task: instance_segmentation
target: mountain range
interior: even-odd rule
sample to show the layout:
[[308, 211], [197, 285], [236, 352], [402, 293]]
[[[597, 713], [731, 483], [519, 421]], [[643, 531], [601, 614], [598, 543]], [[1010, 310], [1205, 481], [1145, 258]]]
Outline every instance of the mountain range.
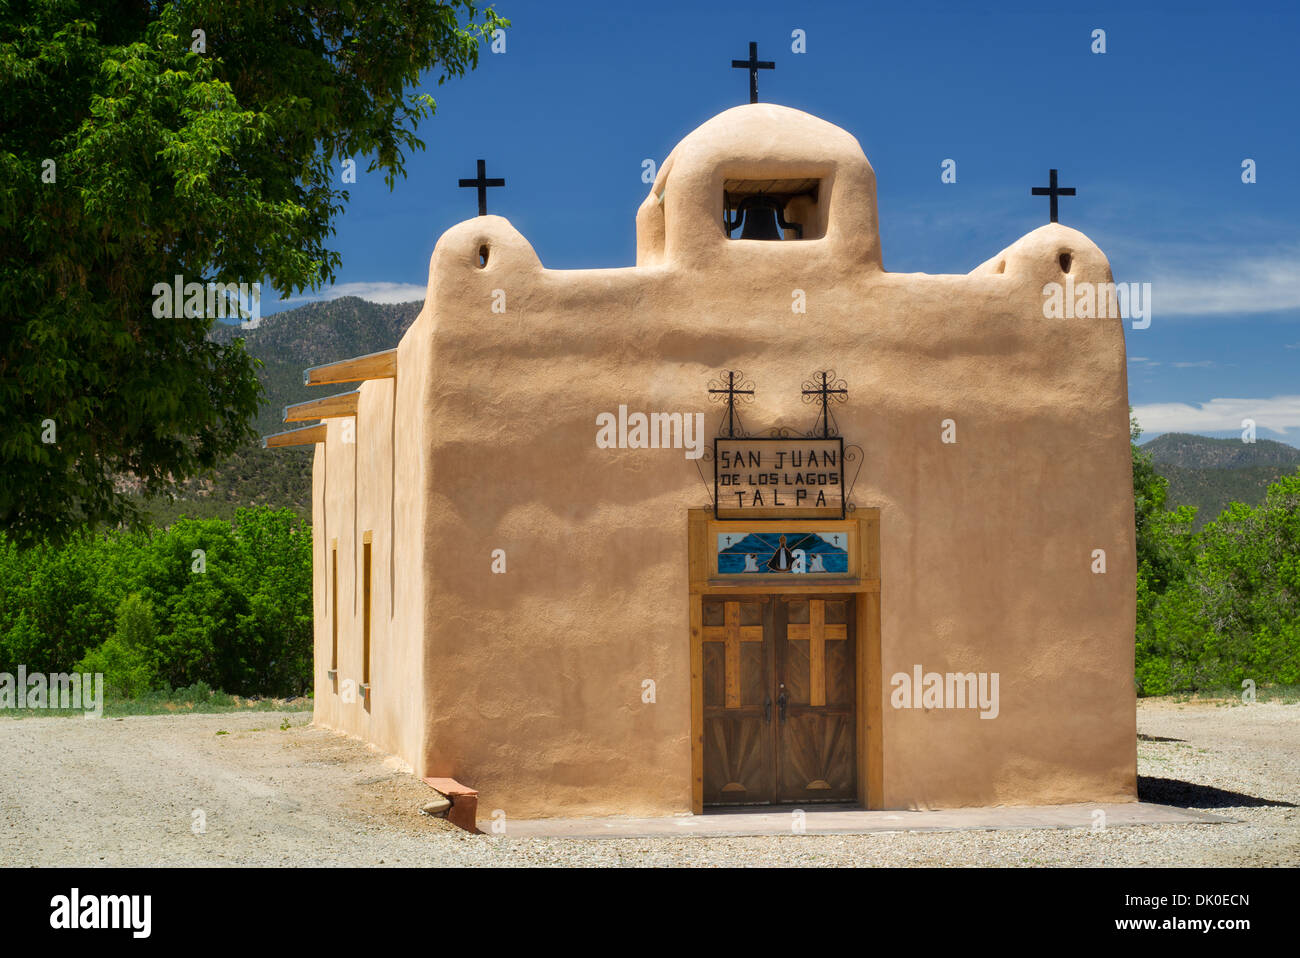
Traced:
[[1218, 516], [1229, 503], [1236, 501], [1256, 506], [1263, 501], [1269, 484], [1300, 467], [1300, 449], [1285, 443], [1264, 439], [1249, 443], [1236, 439], [1218, 439], [1182, 433], [1168, 433], [1139, 446], [1142, 451], [1151, 454], [1155, 470], [1169, 481], [1167, 508], [1190, 504], [1198, 509], [1194, 528], [1198, 529]]
[[[258, 374], [266, 395], [253, 427], [263, 436], [293, 428], [283, 422], [283, 406], [354, 388], [348, 385], [304, 387], [303, 369], [394, 347], [422, 309], [423, 303], [377, 304], [351, 296], [330, 301], [313, 303], [264, 317], [255, 329], [219, 324], [209, 336], [220, 343], [243, 337], [248, 353], [264, 363]], [[179, 516], [231, 518], [238, 506], [255, 504], [288, 507], [310, 519], [312, 447], [262, 448], [259, 442], [239, 451], [208, 476], [187, 481], [178, 488], [175, 501], [152, 499], [145, 506], [154, 523], [165, 526]]]

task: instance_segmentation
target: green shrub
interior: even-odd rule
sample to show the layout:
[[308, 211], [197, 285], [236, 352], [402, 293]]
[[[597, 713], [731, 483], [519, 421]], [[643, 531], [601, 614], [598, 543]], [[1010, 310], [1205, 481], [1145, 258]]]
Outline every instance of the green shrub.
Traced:
[[100, 646], [87, 653], [75, 666], [75, 670], [84, 673], [103, 673], [105, 693], [118, 697], [133, 698], [162, 686], [154, 664], [154, 649], [157, 627], [152, 605], [136, 592], [122, 600], [118, 608], [115, 631]]
[[1165, 556], [1163, 581], [1143, 562], [1139, 570], [1136, 648], [1136, 678], [1141, 695], [1240, 687], [1243, 679], [1253, 679], [1258, 685], [1293, 684], [1300, 680], [1300, 471], [1271, 484], [1264, 503], [1255, 508], [1234, 502], [1198, 534], [1189, 535], [1185, 524], [1173, 512], [1147, 523], [1154, 550]]
[[242, 696], [284, 696], [301, 694], [310, 686], [313, 631], [310, 526], [291, 511], [260, 507], [237, 510], [234, 521], [179, 519], [166, 529], [76, 535], [59, 548], [41, 545], [20, 551], [0, 533], [0, 671], [14, 672], [20, 664], [32, 671], [66, 672], [84, 664], [120, 689], [192, 688], [197, 683]]

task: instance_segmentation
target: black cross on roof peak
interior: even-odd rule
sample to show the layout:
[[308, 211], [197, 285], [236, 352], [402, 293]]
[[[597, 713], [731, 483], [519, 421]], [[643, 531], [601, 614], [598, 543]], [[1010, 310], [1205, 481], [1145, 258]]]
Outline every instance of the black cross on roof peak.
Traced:
[[1050, 223], [1058, 223], [1058, 196], [1076, 196], [1076, 188], [1062, 188], [1058, 186], [1058, 169], [1051, 169], [1049, 173], [1049, 187], [1035, 187], [1031, 189], [1031, 194], [1036, 196], [1045, 195], [1050, 197]]
[[490, 187], [502, 187], [506, 184], [504, 178], [487, 178], [485, 160], [477, 159], [477, 178], [473, 179], [462, 178], [457, 182], [460, 188], [477, 188], [478, 194], [478, 215], [482, 216], [487, 214], [486, 199], [486, 190]]
[[749, 70], [750, 89], [750, 104], [758, 103], [757, 82], [757, 71], [761, 69], [775, 69], [775, 63], [771, 61], [759, 61], [757, 53], [757, 42], [751, 41], [749, 45], [749, 58], [745, 60], [732, 60], [732, 68], [741, 68]]

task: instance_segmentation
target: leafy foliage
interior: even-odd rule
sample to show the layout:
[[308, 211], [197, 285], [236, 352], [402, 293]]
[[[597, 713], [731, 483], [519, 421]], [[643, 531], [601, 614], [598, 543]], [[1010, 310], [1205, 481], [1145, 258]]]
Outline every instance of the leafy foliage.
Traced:
[[[1212, 688], [1239, 687], [1245, 678], [1264, 683], [1294, 684], [1300, 680], [1300, 469], [1270, 485], [1264, 503], [1255, 507], [1235, 501], [1198, 533], [1193, 531], [1195, 508], [1186, 506], [1164, 511], [1166, 481], [1154, 471], [1150, 454], [1133, 447], [1138, 552], [1136, 677], [1140, 693], [1148, 695]], [[1133, 440], [1139, 437], [1134, 423]]]
[[103, 674], [106, 679], [106, 692], [111, 695], [129, 698], [134, 698], [157, 688], [160, 684], [151, 653], [157, 637], [157, 627], [153, 609], [149, 602], [136, 592], [124, 598], [118, 608], [116, 630], [97, 648], [90, 651], [73, 669], [78, 673]]
[[154, 287], [181, 275], [187, 283], [265, 283], [283, 295], [331, 281], [340, 258], [326, 246], [332, 222], [348, 197], [338, 174], [342, 158], [365, 157], [392, 187], [410, 150], [423, 147], [414, 130], [436, 107], [431, 97], [409, 92], [427, 70], [441, 82], [475, 68], [480, 39], [509, 24], [467, 0], [299, 5], [284, 0], [148, 2], [103, 0], [20, 0], [0, 6], [0, 300], [7, 310], [0, 328], [0, 411], [8, 427], [0, 438], [0, 526], [23, 545], [70, 535], [83, 524], [138, 522], [141, 509], [115, 477], [132, 476], [149, 496], [212, 466], [255, 437], [248, 424], [259, 406], [255, 364], [238, 340], [222, 342], [208, 336], [214, 319], [199, 308], [165, 320], [153, 316]]
[[310, 687], [312, 644], [311, 530], [289, 510], [239, 509], [234, 521], [181, 519], [165, 530], [78, 534], [59, 547], [43, 545], [25, 550], [0, 537], [0, 671], [15, 672], [20, 663], [30, 672], [103, 671], [109, 688], [126, 695], [152, 689], [187, 687], [199, 682], [236, 694], [280, 695], [301, 694]]

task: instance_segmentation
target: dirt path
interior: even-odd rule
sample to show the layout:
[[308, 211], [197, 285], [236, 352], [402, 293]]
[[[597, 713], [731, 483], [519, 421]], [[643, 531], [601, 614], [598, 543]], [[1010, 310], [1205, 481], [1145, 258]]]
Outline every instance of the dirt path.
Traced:
[[1139, 707], [1139, 765], [1144, 799], [1197, 808], [1240, 820], [1230, 825], [1141, 826], [1094, 833], [1084, 829], [759, 838], [582, 840], [473, 837], [416, 811], [433, 794], [396, 760], [335, 733], [309, 727], [306, 712], [132, 717], [91, 721], [74, 718], [0, 719], [0, 865], [532, 865], [536, 864], [893, 865], [911, 864], [1290, 865], [1300, 864], [1300, 807], [1300, 764], [1300, 705], [1214, 706], [1145, 701]]

